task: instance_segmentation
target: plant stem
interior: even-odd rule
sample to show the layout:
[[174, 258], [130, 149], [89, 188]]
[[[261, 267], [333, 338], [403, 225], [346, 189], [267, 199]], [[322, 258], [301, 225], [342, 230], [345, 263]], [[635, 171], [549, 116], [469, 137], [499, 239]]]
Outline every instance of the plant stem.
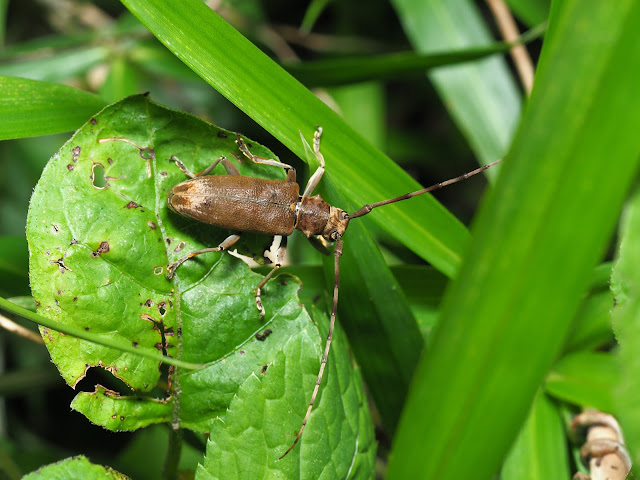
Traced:
[[0, 298], [0, 309], [10, 312], [33, 322], [63, 333], [85, 340], [119, 350], [135, 354], [172, 365], [178, 367], [182, 367], [189, 370], [197, 370], [203, 368], [203, 365], [184, 362], [180, 360], [159, 354], [155, 352], [147, 351], [100, 336], [86, 332], [82, 329], [70, 325], [66, 325], [50, 319], [19, 306], [1, 297]]
[[163, 480], [176, 480], [178, 477], [178, 467], [181, 454], [183, 435], [183, 430], [180, 428], [174, 428], [170, 425], [170, 430], [168, 448], [163, 468], [162, 477]]

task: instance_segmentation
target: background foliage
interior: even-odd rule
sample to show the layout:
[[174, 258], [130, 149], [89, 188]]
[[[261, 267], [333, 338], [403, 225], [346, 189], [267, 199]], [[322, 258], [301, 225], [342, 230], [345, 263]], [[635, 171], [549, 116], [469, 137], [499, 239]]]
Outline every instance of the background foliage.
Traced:
[[[507, 154], [507, 161], [470, 235], [467, 229], [483, 185], [477, 178], [437, 194], [453, 215], [427, 196], [375, 212], [349, 228], [343, 257], [340, 318], [371, 395], [378, 431], [378, 475], [393, 478], [488, 478], [501, 471], [501, 478], [568, 478], [578, 467], [565, 439], [568, 414], [588, 406], [608, 410], [624, 419], [632, 453], [638, 450], [634, 403], [617, 400], [634, 389], [636, 375], [630, 352], [637, 343], [633, 302], [617, 318], [617, 333], [624, 337], [622, 363], [616, 353], [610, 318], [614, 300], [607, 286], [611, 264], [617, 248], [612, 233], [637, 169], [639, 100], [634, 93], [640, 71], [637, 34], [640, 12], [631, 0], [584, 8], [581, 2], [508, 1], [524, 29], [549, 21], [544, 41], [528, 46], [535, 60], [542, 46], [532, 98], [523, 95], [508, 60], [500, 56], [423, 74], [430, 55], [456, 49], [468, 52], [494, 42], [496, 29], [485, 5], [462, 0], [372, 2], [365, 9], [351, 2], [332, 3], [314, 22], [313, 8], [286, 2], [223, 2], [217, 7], [229, 25], [197, 0], [179, 2], [126, 0], [120, 3], [2, 3], [4, 47], [0, 56], [0, 139], [49, 135], [1, 143], [0, 288], [4, 297], [29, 296], [24, 235], [27, 201], [45, 163], [69, 135], [56, 134], [78, 127], [103, 105], [146, 90], [164, 104], [189, 111], [271, 147], [286, 164], [305, 157], [297, 130], [308, 138], [318, 123], [325, 129], [323, 149], [328, 164], [322, 194], [333, 203], [349, 210], [454, 176]], [[155, 458], [166, 449], [167, 433], [160, 426], [130, 434], [109, 434], [67, 411], [71, 396], [41, 347], [4, 334], [4, 469], [9, 479], [72, 454], [87, 454], [94, 463], [105, 463], [134, 478], [158, 478], [162, 462], [140, 463], [139, 458]], [[388, 58], [371, 81], [315, 91], [341, 114], [337, 115], [271, 61], [326, 60], [324, 75], [341, 77], [350, 64], [333, 58], [412, 51], [413, 71]], [[290, 245], [291, 270], [303, 279], [302, 301], [309, 302], [331, 282], [332, 261], [322, 268], [316, 253], [294, 237]], [[619, 291], [635, 299], [634, 278], [625, 274], [625, 259], [634, 259], [632, 249], [617, 265]], [[188, 471], [203, 459], [196, 442], [186, 442], [180, 466]], [[96, 370], [77, 387], [89, 391], [108, 374]], [[319, 67], [302, 62], [290, 70], [303, 79], [305, 70]], [[315, 32], [307, 37], [295, 28], [304, 20]], [[622, 234], [634, 238], [631, 225]], [[381, 152], [413, 175], [413, 179]]]

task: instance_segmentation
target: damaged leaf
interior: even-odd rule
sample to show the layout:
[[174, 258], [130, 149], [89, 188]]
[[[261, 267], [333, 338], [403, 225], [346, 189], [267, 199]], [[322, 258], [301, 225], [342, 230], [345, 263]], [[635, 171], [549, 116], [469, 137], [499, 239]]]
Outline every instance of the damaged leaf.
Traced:
[[[166, 200], [169, 190], [186, 177], [170, 158], [176, 155], [191, 171], [200, 172], [222, 155], [230, 159], [242, 174], [283, 180], [284, 170], [250, 162], [238, 151], [234, 135], [187, 114], [167, 109], [141, 95], [130, 97], [103, 110], [79, 130], [49, 162], [33, 194], [27, 226], [32, 290], [40, 314], [132, 346], [138, 350], [157, 351], [182, 360], [207, 365], [196, 371], [164, 366], [153, 360], [88, 342], [44, 328], [40, 329], [52, 358], [68, 384], [76, 385], [91, 365], [106, 369], [136, 392], [114, 392], [98, 385], [95, 392], [80, 392], [71, 405], [95, 423], [111, 430], [132, 430], [154, 423], [170, 423], [204, 433], [225, 425], [238, 429], [228, 408], [240, 396], [249, 410], [268, 410], [264, 430], [271, 440], [264, 452], [271, 464], [287, 449], [299, 429], [315, 383], [325, 338], [318, 329], [325, 332], [326, 314], [313, 322], [297, 297], [300, 281], [289, 275], [278, 275], [262, 290], [266, 316], [261, 318], [255, 305], [254, 290], [262, 277], [252, 272], [245, 263], [227, 253], [207, 253], [182, 264], [171, 281], [167, 277], [167, 265], [191, 251], [218, 245], [230, 232], [184, 218], [168, 210]], [[300, 444], [276, 468], [311, 460], [345, 477], [354, 462], [371, 467], [374, 453], [371, 423], [359, 378], [346, 354], [346, 343], [337, 342], [331, 353], [318, 401]], [[272, 239], [257, 235], [244, 235], [237, 245], [239, 251], [260, 257]], [[246, 399], [245, 391], [259, 378], [263, 390], [282, 392], [276, 409], [262, 393]], [[296, 344], [301, 364], [279, 361]], [[247, 140], [253, 154], [273, 158], [273, 153]], [[258, 461], [245, 454], [237, 467]], [[211, 174], [226, 174], [221, 164]], [[342, 453], [335, 457], [336, 438]]]
[[128, 480], [128, 477], [106, 466], [92, 464], [85, 456], [79, 456], [68, 458], [41, 468], [23, 477], [23, 480]]

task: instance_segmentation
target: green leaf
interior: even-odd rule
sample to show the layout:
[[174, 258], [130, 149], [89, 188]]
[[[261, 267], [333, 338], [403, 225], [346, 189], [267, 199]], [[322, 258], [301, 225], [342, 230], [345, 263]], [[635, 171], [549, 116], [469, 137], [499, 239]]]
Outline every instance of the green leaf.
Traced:
[[500, 476], [500, 480], [530, 480], [553, 479], [570, 479], [570, 471], [568, 463], [569, 455], [563, 421], [554, 402], [543, 393], [539, 392], [535, 400], [528, 417], [510, 451], [503, 465]]
[[585, 407], [591, 407], [607, 412], [614, 412], [613, 396], [615, 387], [620, 379], [620, 370], [617, 358], [612, 353], [580, 352], [565, 356], [554, 365], [547, 377], [545, 384], [545, 389], [548, 394], [567, 402]]
[[[640, 51], [637, 47], [637, 33], [640, 29], [640, 4], [632, 1], [594, 4], [589, 10], [577, 0], [562, 1], [549, 23], [555, 34], [544, 44], [532, 97], [498, 181], [483, 204], [474, 226], [474, 238], [458, 277], [453, 281], [445, 297], [440, 322], [429, 349], [420, 361], [396, 437], [387, 475], [390, 480], [419, 477], [429, 479], [492, 478], [523, 422], [538, 388], [561, 349], [581, 300], [589, 287], [591, 273], [604, 254], [628, 189], [638, 170], [640, 139], [636, 133], [640, 117], [640, 98], [637, 94], [637, 79], [640, 75]], [[492, 442], [483, 441], [490, 430]]]
[[91, 464], [87, 458], [83, 456], [72, 457], [44, 467], [23, 477], [23, 480], [127, 480], [128, 477], [110, 468], [101, 465]]
[[614, 305], [612, 293], [608, 289], [593, 292], [583, 301], [572, 328], [572, 332], [567, 339], [567, 343], [564, 348], [566, 352], [581, 350], [589, 350], [611, 344], [614, 339], [611, 323], [611, 311]]
[[611, 279], [612, 292], [615, 298], [615, 307], [612, 312], [613, 327], [620, 346], [618, 361], [621, 374], [620, 382], [614, 396], [616, 411], [624, 431], [627, 444], [634, 463], [640, 462], [640, 411], [637, 406], [637, 399], [640, 394], [640, 385], [638, 381], [640, 369], [640, 362], [637, 354], [640, 343], [640, 297], [638, 293], [640, 286], [640, 273], [637, 266], [640, 261], [640, 190], [636, 190], [627, 205], [620, 226], [620, 244]]
[[[208, 365], [203, 370], [189, 371], [179, 368], [170, 373], [171, 390], [157, 398], [146, 393], [163, 382], [158, 361], [85, 342], [50, 330], [43, 335], [52, 357], [68, 384], [75, 385], [89, 366], [102, 366], [139, 392], [133, 394], [110, 392], [99, 386], [95, 393], [80, 392], [71, 405], [95, 423], [112, 430], [132, 430], [148, 424], [168, 421], [201, 432], [208, 431], [216, 418], [225, 418], [229, 406], [246, 380], [261, 373], [264, 364], [269, 366], [292, 338], [304, 334], [308, 339], [301, 353], [307, 359], [305, 388], [284, 395], [287, 411], [276, 413], [298, 423], [295, 428], [285, 428], [280, 421], [273, 427], [274, 443], [269, 445], [269, 456], [275, 460], [288, 448], [308, 406], [325, 339], [299, 302], [296, 294], [301, 282], [283, 274], [265, 286], [262, 298], [268, 315], [262, 320], [255, 305], [254, 290], [262, 277], [252, 272], [243, 262], [226, 253], [210, 253], [189, 261], [177, 269], [175, 280], [166, 279], [166, 265], [184, 255], [221, 242], [230, 233], [184, 218], [168, 210], [166, 200], [169, 190], [186, 177], [169, 158], [175, 154], [193, 171], [200, 171], [225, 154], [243, 174], [269, 178], [284, 178], [284, 170], [251, 162], [242, 156], [235, 143], [235, 135], [180, 112], [169, 110], [150, 101], [146, 96], [134, 96], [112, 105], [96, 115], [65, 144], [47, 166], [33, 196], [27, 226], [33, 294], [43, 315], [146, 352], [163, 351], [181, 361]], [[323, 385], [349, 381], [354, 393], [348, 397], [323, 388], [299, 447], [306, 448], [306, 438], [322, 438], [323, 447], [346, 414], [350, 418], [366, 407], [353, 402], [362, 397], [361, 386], [350, 362], [344, 360], [346, 346], [338, 342], [331, 352]], [[261, 253], [270, 242], [268, 237], [246, 235], [238, 249]], [[300, 381], [297, 371], [286, 369], [282, 376], [269, 376], [268, 389], [281, 388], [285, 382]], [[344, 432], [341, 441], [355, 449], [358, 442], [354, 432], [351, 436]], [[273, 158], [272, 152], [252, 143], [253, 154]], [[264, 399], [254, 398], [250, 408], [263, 408]], [[270, 329], [272, 334], [260, 341], [255, 335]], [[331, 455], [313, 461], [332, 463]], [[336, 355], [343, 355], [343, 365], [337, 366]], [[212, 174], [225, 173], [221, 164]], [[102, 169], [102, 183], [98, 182], [97, 169]]]
[[[348, 478], [371, 478], [375, 459], [375, 451], [369, 415], [362, 392], [356, 385], [360, 378], [351, 374], [345, 347], [339, 349], [338, 359], [327, 366], [332, 372], [330, 379], [316, 403], [319, 411], [332, 412], [331, 416], [313, 415], [307, 426], [303, 437], [306, 441], [282, 460], [270, 454], [272, 445], [279, 443], [282, 430], [293, 432], [298, 430], [302, 418], [292, 412], [291, 398], [296, 398], [302, 403], [307, 396], [309, 385], [313, 383], [317, 372], [317, 359], [322, 352], [313, 345], [314, 340], [305, 330], [289, 339], [272, 362], [264, 366], [260, 374], [249, 377], [240, 387], [229, 408], [229, 416], [214, 422], [207, 448], [207, 455], [203, 466], [199, 468], [196, 479], [224, 479], [303, 478], [324, 479], [347, 478], [345, 471], [349, 473]], [[342, 398], [348, 409], [344, 410], [326, 405]], [[344, 333], [337, 330], [336, 343], [345, 343]], [[286, 378], [286, 382], [268, 382], [269, 378]], [[331, 460], [327, 463], [317, 460], [326, 458]], [[355, 444], [349, 439], [358, 438]]]
[[20, 78], [0, 77], [0, 89], [3, 93], [0, 97], [0, 140], [36, 136], [69, 131], [76, 129], [84, 123], [86, 119], [105, 105], [104, 101], [95, 95], [69, 86]]

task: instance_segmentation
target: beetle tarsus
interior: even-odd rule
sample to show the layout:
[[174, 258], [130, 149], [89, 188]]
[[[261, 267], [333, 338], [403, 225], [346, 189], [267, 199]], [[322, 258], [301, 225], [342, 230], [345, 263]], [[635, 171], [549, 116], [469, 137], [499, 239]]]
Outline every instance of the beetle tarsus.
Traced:
[[261, 298], [261, 289], [259, 286], [256, 290], [255, 300], [256, 306], [260, 313], [259, 312], [260, 317], [264, 317], [265, 315], [265, 311]]

